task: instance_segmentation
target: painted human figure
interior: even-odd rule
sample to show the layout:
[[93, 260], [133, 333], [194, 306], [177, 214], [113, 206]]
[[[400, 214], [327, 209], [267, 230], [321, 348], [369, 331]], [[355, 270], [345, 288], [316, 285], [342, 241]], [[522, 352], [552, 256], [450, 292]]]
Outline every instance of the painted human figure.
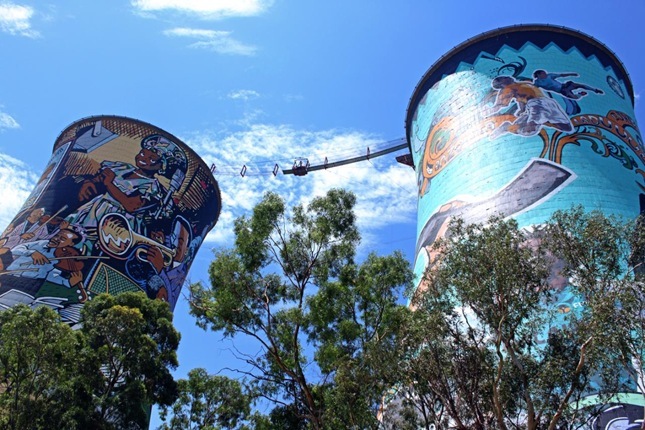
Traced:
[[166, 265], [164, 261], [164, 256], [160, 248], [151, 244], [142, 245], [144, 262], [133, 256], [126, 264], [128, 274], [135, 279], [151, 298], [157, 298], [169, 302], [173, 307], [179, 297], [180, 291], [187, 274], [190, 257], [190, 248], [192, 241], [191, 225], [182, 216], [177, 216], [174, 221], [172, 234], [165, 241], [166, 245], [174, 251], [170, 264]]
[[81, 202], [86, 201], [75, 214], [70, 215], [68, 219], [71, 223], [80, 224], [86, 227], [96, 227], [101, 218], [108, 213], [119, 213], [125, 216], [133, 229], [139, 233], [144, 233], [143, 216], [156, 213], [164, 201], [166, 191], [155, 175], [172, 176], [177, 169], [185, 170], [186, 166], [185, 154], [179, 147], [160, 135], [152, 135], [142, 139], [140, 152], [135, 156], [134, 165], [118, 161], [104, 161], [99, 172], [94, 176], [84, 181], [79, 191], [78, 197]]
[[83, 280], [83, 273], [79, 270], [62, 270], [56, 264], [59, 257], [55, 251], [67, 248], [72, 248], [81, 241], [82, 236], [70, 228], [60, 230], [48, 240], [41, 240], [24, 243], [10, 249], [6, 247], [0, 248], [0, 274], [9, 275], [22, 278], [47, 280], [53, 283], [70, 287], [80, 284]]
[[578, 77], [578, 73], [547, 73], [545, 70], [539, 69], [534, 71], [533, 76], [533, 84], [538, 87], [548, 91], [554, 92], [570, 99], [576, 100], [588, 94], [586, 91], [573, 92], [577, 90], [584, 90], [591, 91], [597, 94], [604, 94], [603, 90], [569, 80], [563, 83], [558, 80], [559, 78], [574, 77]]
[[175, 221], [173, 235], [175, 247], [175, 252], [171, 265], [160, 272], [159, 276], [163, 279], [166, 292], [161, 288], [156, 297], [168, 301], [173, 308], [179, 297], [180, 292], [188, 272], [189, 264], [191, 257], [191, 252], [192, 235], [189, 223], [183, 217], [177, 217]]
[[50, 216], [46, 215], [41, 218], [41, 223], [46, 227], [47, 231], [47, 235], [42, 238], [48, 239], [52, 237], [61, 229], [66, 229], [70, 226], [69, 222], [62, 218], [58, 216]]
[[494, 89], [498, 91], [494, 105], [484, 110], [484, 115], [490, 116], [509, 106], [514, 102], [518, 110], [512, 115], [503, 115], [490, 118], [499, 120], [497, 125], [493, 122], [489, 123], [492, 128], [489, 138], [494, 139], [505, 133], [511, 133], [527, 137], [535, 135], [545, 126], [551, 127], [564, 132], [570, 132], [574, 130], [569, 118], [556, 101], [545, 95], [541, 89], [529, 82], [519, 82], [510, 76], [499, 76], [494, 78], [491, 84]]
[[45, 213], [45, 208], [36, 208], [31, 211], [25, 220], [14, 227], [10, 225], [4, 235], [5, 242], [3, 246], [7, 248], [12, 248], [17, 245], [29, 241], [39, 240], [45, 238], [48, 234], [47, 226], [42, 223], [41, 220]]

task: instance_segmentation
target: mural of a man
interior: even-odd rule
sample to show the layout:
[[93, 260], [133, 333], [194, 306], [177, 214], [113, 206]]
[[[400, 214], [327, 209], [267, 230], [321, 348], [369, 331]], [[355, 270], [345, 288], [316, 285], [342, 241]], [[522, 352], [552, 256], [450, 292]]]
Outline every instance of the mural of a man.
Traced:
[[176, 247], [174, 256], [171, 265], [159, 273], [159, 275], [163, 281], [166, 291], [161, 290], [157, 294], [157, 298], [164, 299], [174, 305], [178, 299], [180, 290], [188, 272], [188, 264], [189, 254], [192, 237], [190, 226], [188, 222], [182, 217], [177, 217], [175, 221], [173, 235]]
[[558, 80], [560, 78], [580, 76], [576, 73], [547, 73], [545, 70], [539, 69], [534, 71], [533, 76], [533, 84], [538, 87], [548, 91], [555, 92], [570, 99], [576, 100], [588, 94], [585, 91], [573, 92], [580, 89], [590, 91], [591, 91], [597, 94], [605, 94], [602, 90], [580, 83], [574, 82], [570, 80], [563, 83]]
[[[151, 244], [142, 245], [145, 262], [138, 259], [135, 252], [126, 264], [128, 274], [135, 279], [151, 298], [157, 298], [167, 301], [173, 305], [175, 304], [188, 271], [188, 262], [190, 258], [190, 247], [192, 240], [191, 227], [187, 220], [178, 215], [174, 220], [172, 233], [165, 240], [166, 246], [174, 251], [170, 265], [165, 265], [164, 256], [160, 248]], [[155, 236], [162, 237], [159, 232], [155, 232]]]
[[40, 222], [45, 213], [45, 208], [36, 208], [31, 211], [25, 220], [14, 227], [9, 225], [4, 237], [6, 240], [3, 246], [7, 248], [12, 248], [19, 244], [29, 241], [42, 239], [48, 235], [47, 226]]
[[[68, 287], [76, 286], [83, 281], [83, 275], [81, 271], [66, 271], [54, 266], [57, 261], [56, 250], [64, 248], [72, 248], [81, 241], [82, 235], [71, 229], [60, 229], [55, 235], [48, 240], [39, 240], [18, 245], [11, 249], [5, 247], [0, 249], [0, 269], [1, 277], [10, 276], [29, 279], [45, 279], [50, 282]], [[32, 295], [37, 291], [28, 291]]]
[[494, 139], [505, 133], [511, 133], [527, 137], [535, 135], [545, 126], [551, 127], [564, 132], [570, 132], [574, 130], [569, 118], [556, 101], [545, 95], [541, 89], [529, 82], [519, 82], [510, 76], [499, 76], [494, 78], [491, 84], [494, 89], [498, 91], [494, 105], [483, 111], [485, 115], [490, 116], [509, 106], [514, 102], [518, 110], [512, 115], [503, 115], [489, 118], [494, 121], [489, 124], [493, 127], [489, 138]]

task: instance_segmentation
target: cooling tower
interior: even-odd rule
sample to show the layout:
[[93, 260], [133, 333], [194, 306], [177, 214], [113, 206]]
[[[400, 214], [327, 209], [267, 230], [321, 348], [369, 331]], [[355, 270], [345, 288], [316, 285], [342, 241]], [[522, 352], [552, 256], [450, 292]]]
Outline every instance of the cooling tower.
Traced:
[[[555, 211], [578, 205], [631, 219], [645, 210], [645, 149], [635, 121], [633, 89], [627, 72], [613, 52], [592, 37], [567, 28], [542, 25], [528, 25], [504, 28], [482, 34], [456, 47], [437, 61], [423, 77], [414, 92], [407, 112], [406, 129], [418, 182], [418, 224], [415, 270], [419, 280], [429, 261], [430, 245], [444, 233], [451, 217], [460, 216], [468, 222], [483, 222], [496, 213], [517, 219], [520, 226], [529, 228], [545, 223]], [[597, 418], [593, 428], [606, 428], [608, 421], [618, 419], [625, 428], [642, 418], [643, 395], [634, 391], [621, 396], [622, 407]], [[571, 310], [582, 305], [564, 286], [559, 292], [559, 308]]]
[[52, 156], [32, 193], [0, 238], [0, 307], [9, 307], [21, 302], [33, 306], [45, 305], [57, 310], [63, 320], [71, 324], [78, 322], [83, 303], [99, 293], [117, 294], [130, 291], [144, 291], [150, 298], [165, 300], [174, 308], [190, 266], [205, 236], [217, 221], [221, 205], [218, 186], [209, 168], [188, 146], [172, 135], [150, 124], [129, 118], [113, 116], [97, 116], [80, 120], [67, 127], [56, 140]]

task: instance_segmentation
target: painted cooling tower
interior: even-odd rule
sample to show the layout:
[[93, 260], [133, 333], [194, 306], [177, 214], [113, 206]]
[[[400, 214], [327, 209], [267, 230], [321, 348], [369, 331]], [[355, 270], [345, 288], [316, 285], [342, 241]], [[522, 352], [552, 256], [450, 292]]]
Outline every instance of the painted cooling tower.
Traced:
[[150, 297], [168, 301], [173, 309], [192, 261], [206, 234], [216, 223], [221, 205], [218, 186], [209, 168], [189, 147], [172, 135], [154, 126], [134, 119], [112, 116], [97, 116], [80, 120], [67, 127], [56, 140], [51, 158], [32, 193], [0, 238], [0, 307], [8, 307], [20, 303], [48, 306], [58, 311], [64, 321], [73, 324], [79, 320], [82, 304], [98, 293], [117, 294], [130, 291], [143, 291]]
[[[544, 223], [557, 209], [567, 209], [576, 204], [633, 219], [645, 209], [645, 149], [634, 119], [632, 87], [627, 73], [615, 54], [595, 39], [570, 29], [541, 25], [529, 25], [505, 28], [482, 34], [454, 48], [429, 69], [418, 85], [411, 99], [406, 120], [406, 130], [418, 180], [418, 230], [415, 269], [419, 280], [428, 262], [430, 245], [445, 232], [447, 221], [457, 214], [469, 222], [482, 222], [497, 212], [515, 218], [522, 228]], [[642, 418], [642, 409], [628, 404], [643, 406], [642, 394], [623, 396], [625, 419]], [[579, 306], [565, 288], [560, 295], [561, 303]], [[601, 422], [596, 422], [596, 428], [605, 428]]]

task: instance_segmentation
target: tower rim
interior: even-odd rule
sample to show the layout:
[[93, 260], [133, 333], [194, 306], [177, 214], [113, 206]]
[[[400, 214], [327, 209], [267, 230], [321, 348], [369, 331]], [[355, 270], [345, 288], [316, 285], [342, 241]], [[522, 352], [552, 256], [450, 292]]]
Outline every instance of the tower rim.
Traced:
[[[500, 48], [504, 45], [509, 45], [510, 40], [509, 35], [516, 33], [541, 33], [543, 45], [547, 45], [553, 41], [545, 37], [549, 34], [555, 34], [564, 35], [568, 38], [563, 49], [568, 49], [575, 46], [588, 56], [595, 55], [602, 65], [613, 69], [618, 78], [622, 79], [626, 87], [633, 108], [634, 105], [634, 94], [631, 79], [624, 65], [613, 51], [597, 39], [581, 31], [563, 26], [537, 24], [521, 24], [503, 27], [481, 33], [464, 41], [443, 54], [424, 74], [415, 87], [408, 104], [405, 121], [406, 139], [411, 150], [410, 132], [413, 119], [419, 101], [434, 84], [441, 80], [444, 75], [454, 72], [459, 64], [464, 61], [474, 60], [481, 50], [473, 48], [487, 41], [491, 41], [490, 46]], [[573, 44], [574, 40], [587, 44], [582, 47]], [[449, 61], [456, 57], [461, 57], [456, 65]], [[527, 38], [522, 44], [532, 41]], [[597, 51], [589, 51], [589, 47]]]

